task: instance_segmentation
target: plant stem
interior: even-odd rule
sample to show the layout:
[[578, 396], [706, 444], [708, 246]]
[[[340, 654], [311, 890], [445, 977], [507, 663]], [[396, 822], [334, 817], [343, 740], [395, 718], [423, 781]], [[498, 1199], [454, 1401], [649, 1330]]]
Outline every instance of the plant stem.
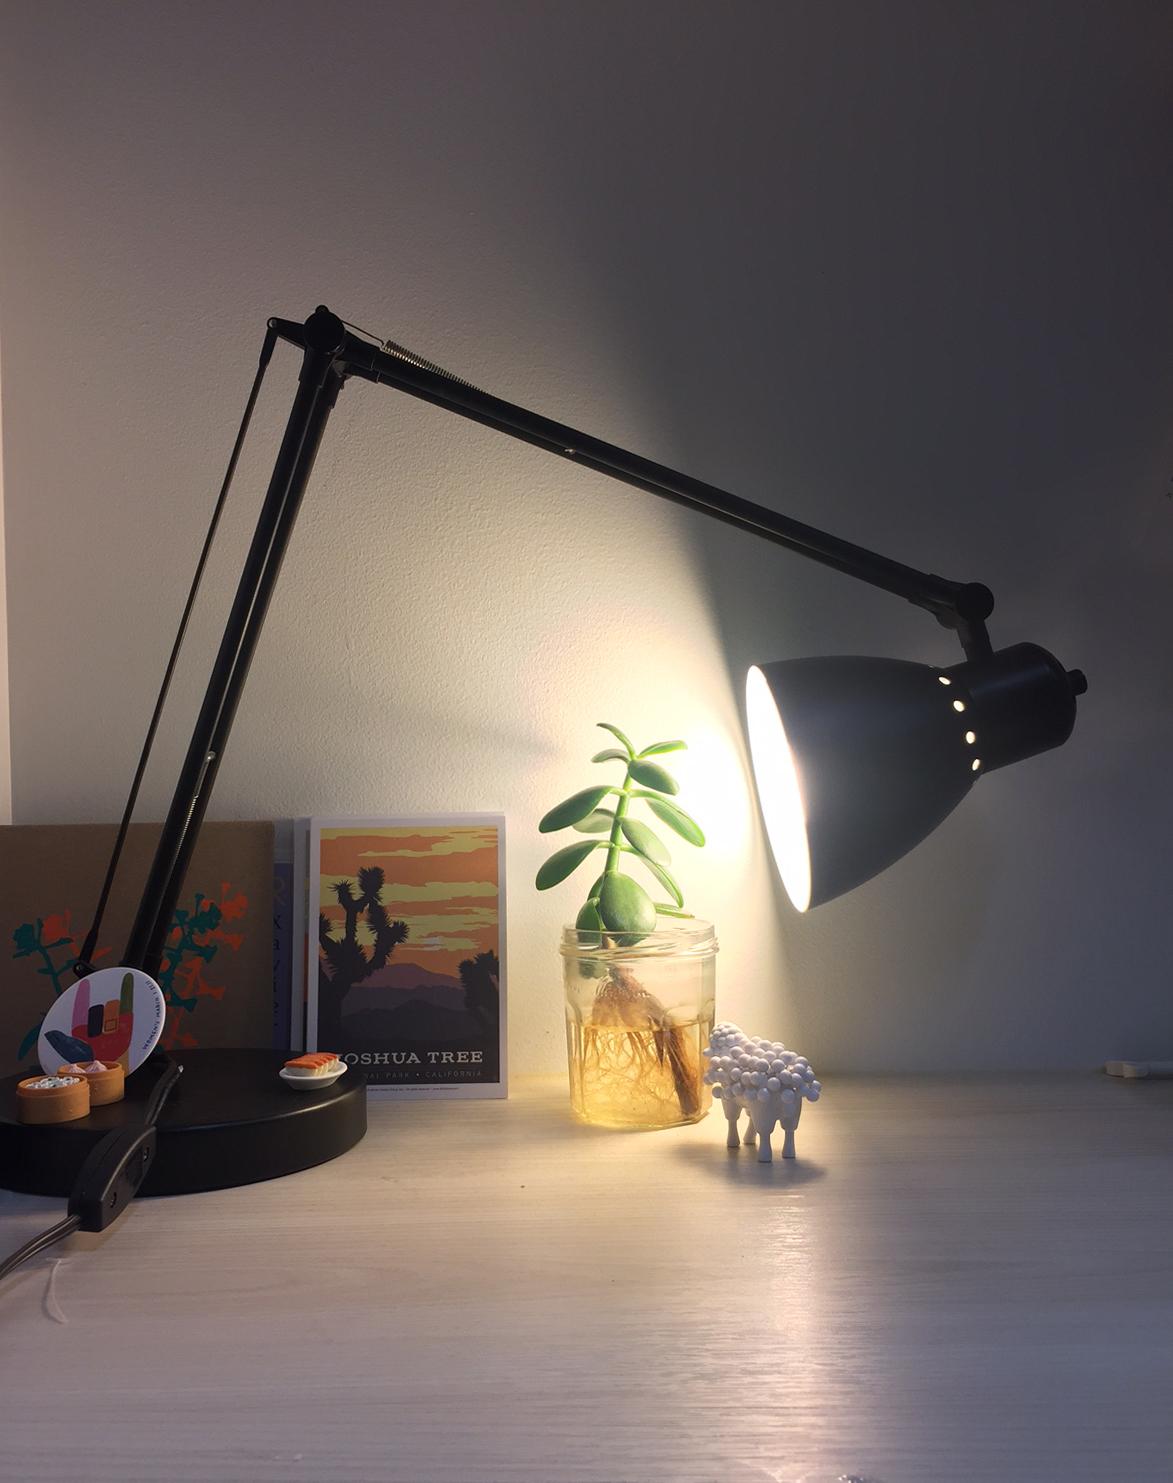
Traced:
[[604, 868], [604, 875], [617, 872], [619, 855], [623, 847], [621, 843], [621, 823], [626, 813], [631, 796], [630, 787], [630, 763], [629, 763], [615, 809], [614, 819], [609, 838], [606, 862]]

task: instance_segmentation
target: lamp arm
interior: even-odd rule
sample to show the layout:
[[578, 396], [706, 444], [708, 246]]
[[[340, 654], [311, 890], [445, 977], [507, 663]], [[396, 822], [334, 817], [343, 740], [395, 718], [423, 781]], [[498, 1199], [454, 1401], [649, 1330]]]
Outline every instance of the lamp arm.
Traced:
[[330, 314], [304, 326], [302, 363], [296, 392], [224, 632], [122, 961], [157, 977], [174, 912], [285, 553], [325, 427], [345, 378], [336, 361], [342, 324]]
[[899, 563], [476, 389], [389, 342], [380, 347], [349, 333], [340, 318], [321, 307], [303, 323], [271, 318], [269, 332], [304, 352], [298, 387], [225, 630], [124, 955], [124, 963], [157, 976], [175, 908], [285, 552], [325, 426], [342, 385], [350, 375], [395, 388], [575, 462], [756, 535], [889, 592], [933, 613], [943, 625], [955, 629], [970, 659], [991, 653], [984, 621], [993, 608], [993, 595], [981, 584], [953, 582]]
[[[933, 614], [943, 626], [956, 630], [968, 658], [987, 656], [991, 647], [984, 623], [995, 605], [992, 593], [982, 584], [957, 582], [910, 567], [757, 504], [482, 391], [407, 353], [395, 353], [345, 332], [338, 361], [347, 374], [392, 387], [603, 474], [719, 520], [900, 597]], [[304, 348], [307, 325], [276, 319], [269, 322], [278, 337]]]

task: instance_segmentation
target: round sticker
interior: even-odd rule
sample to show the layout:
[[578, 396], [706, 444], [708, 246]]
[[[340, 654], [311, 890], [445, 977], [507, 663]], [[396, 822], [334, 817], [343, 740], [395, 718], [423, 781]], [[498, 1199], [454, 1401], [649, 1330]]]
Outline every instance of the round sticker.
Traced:
[[126, 1073], [132, 1072], [147, 1058], [161, 1036], [165, 1015], [165, 1000], [159, 985], [144, 971], [122, 967], [109, 967], [93, 972], [57, 997], [41, 1024], [36, 1050], [43, 1071], [53, 1075], [64, 1064], [98, 1060], [108, 1065], [120, 1063]]

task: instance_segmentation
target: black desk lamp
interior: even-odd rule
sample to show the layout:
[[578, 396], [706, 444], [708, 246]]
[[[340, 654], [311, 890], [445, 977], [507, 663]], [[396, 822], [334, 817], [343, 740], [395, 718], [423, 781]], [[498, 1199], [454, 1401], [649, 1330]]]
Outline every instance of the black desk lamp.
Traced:
[[[919, 842], [953, 809], [979, 775], [1060, 744], [1070, 735], [1085, 679], [1030, 643], [993, 652], [984, 623], [994, 604], [988, 588], [925, 574], [489, 395], [389, 341], [377, 345], [321, 306], [303, 323], [272, 319], [217, 509], [223, 504], [266, 366], [278, 339], [303, 350], [298, 387], [215, 663], [122, 962], [154, 976], [300, 504], [330, 412], [350, 376], [387, 385], [744, 530], [904, 598], [956, 632], [966, 659], [946, 669], [876, 658], [799, 659], [765, 664], [748, 674], [747, 709], [753, 764], [770, 842], [790, 896], [799, 911], [826, 901], [869, 879]], [[357, 1073], [311, 1099], [291, 1097], [276, 1079], [274, 1054], [260, 1051], [198, 1051], [177, 1055], [185, 1072], [159, 1123], [158, 1154], [143, 1187], [146, 1193], [179, 1193], [246, 1183], [318, 1164], [349, 1149], [365, 1132], [365, 1092]], [[79, 1122], [29, 1128], [15, 1122], [15, 1077], [0, 1085], [0, 1178], [6, 1187], [41, 1194], [67, 1194], [89, 1149], [110, 1129], [141, 1122], [143, 1104], [170, 1070], [167, 1057], [159, 1055], [131, 1079], [127, 1101], [98, 1109]], [[122, 833], [130, 817], [178, 646], [178, 639], [132, 790]], [[77, 968], [86, 973], [93, 932]]]

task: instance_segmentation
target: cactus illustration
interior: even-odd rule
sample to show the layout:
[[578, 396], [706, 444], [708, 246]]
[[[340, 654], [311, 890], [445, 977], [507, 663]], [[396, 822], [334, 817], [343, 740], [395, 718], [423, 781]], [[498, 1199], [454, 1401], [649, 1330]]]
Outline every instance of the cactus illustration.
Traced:
[[[54, 999], [58, 997], [75, 982], [72, 968], [78, 949], [71, 925], [71, 912], [67, 910], [17, 925], [12, 934], [14, 959], [39, 958], [40, 965], [35, 971], [52, 982]], [[39, 1034], [40, 1020], [25, 1033], [16, 1053], [16, 1059], [21, 1062], [32, 1052]], [[100, 948], [94, 955], [95, 962], [109, 953], [109, 948]]]
[[[42, 964], [36, 970], [38, 974], [49, 977], [53, 985], [54, 996], [58, 998], [73, 980], [70, 970], [76, 952], [73, 935], [70, 929], [70, 912], [64, 912], [19, 925], [13, 932], [14, 951], [12, 955], [15, 959], [37, 956]], [[58, 961], [53, 957], [62, 949], [66, 949]]]
[[464, 992], [465, 1007], [488, 1030], [495, 1030], [499, 1015], [499, 959], [493, 951], [478, 953], [474, 958], [463, 960], [459, 965], [458, 972]]
[[[322, 912], [319, 916], [319, 1002], [318, 1015], [319, 1037], [323, 1044], [342, 1045], [342, 1005], [349, 990], [385, 967], [395, 947], [407, 939], [409, 929], [403, 920], [390, 920], [380, 898], [385, 884], [384, 871], [379, 867], [364, 867], [359, 870], [357, 887], [348, 879], [339, 879], [331, 886], [343, 913], [342, 936], [333, 936], [330, 919]], [[374, 940], [368, 948], [358, 941], [359, 924], [364, 921]]]
[[[229, 924], [238, 922], [247, 914], [248, 897], [225, 882], [218, 901], [198, 890], [192, 894], [190, 907], [177, 907], [165, 945], [158, 978], [166, 1003], [166, 1020], [161, 1043], [166, 1049], [193, 1048], [199, 1043], [189, 1029], [190, 1017], [204, 998], [222, 999], [226, 986], [209, 982], [204, 973], [222, 949], [237, 951], [244, 940], [242, 932], [230, 930]], [[73, 966], [80, 948], [72, 929], [70, 910], [18, 925], [12, 933], [13, 959], [30, 958], [40, 960], [35, 972], [51, 981], [55, 998], [74, 983]], [[23, 1061], [36, 1045], [40, 1021], [26, 1033], [17, 1051], [17, 1061]], [[95, 965], [112, 956], [110, 948], [102, 945], [92, 954]]]

